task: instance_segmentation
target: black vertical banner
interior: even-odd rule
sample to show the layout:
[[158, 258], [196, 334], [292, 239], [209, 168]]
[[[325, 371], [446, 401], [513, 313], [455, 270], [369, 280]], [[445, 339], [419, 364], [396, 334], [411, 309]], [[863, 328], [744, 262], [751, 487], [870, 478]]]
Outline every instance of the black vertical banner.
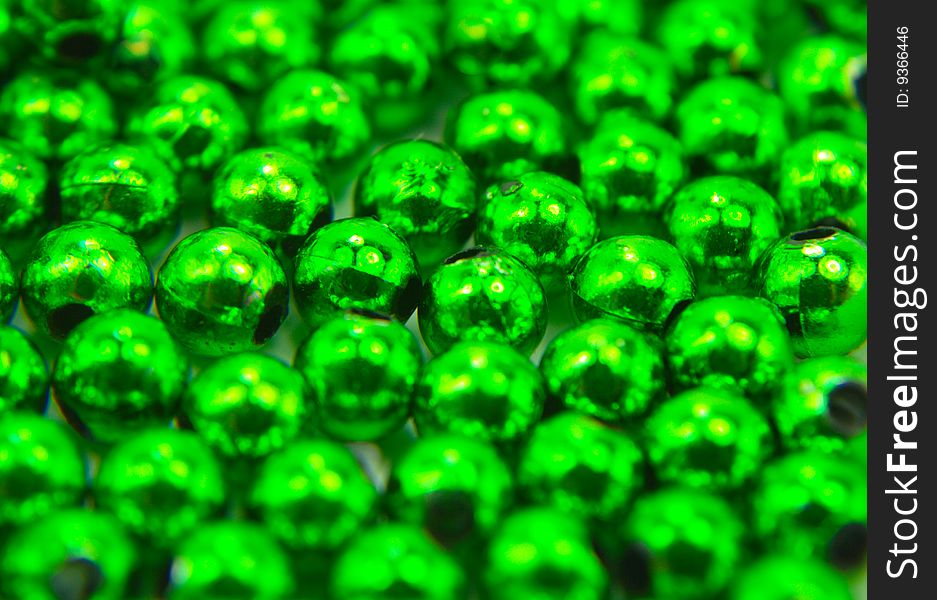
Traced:
[[937, 104], [932, 77], [937, 64], [937, 31], [930, 16], [934, 4], [920, 0], [870, 0], [868, 25], [869, 207], [870, 320], [869, 325], [869, 496], [868, 597], [872, 600], [934, 598], [937, 587], [937, 518], [937, 486], [937, 369], [934, 325], [937, 316], [929, 304], [937, 276], [937, 215], [933, 209], [937, 176], [937, 147], [933, 117]]

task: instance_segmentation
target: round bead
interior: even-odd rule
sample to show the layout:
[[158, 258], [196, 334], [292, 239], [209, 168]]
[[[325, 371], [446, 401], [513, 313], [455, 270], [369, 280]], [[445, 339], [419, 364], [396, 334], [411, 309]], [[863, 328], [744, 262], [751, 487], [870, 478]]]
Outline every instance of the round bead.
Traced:
[[166, 426], [174, 416], [188, 378], [188, 363], [164, 325], [153, 317], [127, 309], [112, 311], [92, 317], [78, 325], [68, 336], [56, 361], [52, 377], [53, 397], [63, 413], [78, 431], [97, 440], [112, 441], [124, 439], [133, 432], [151, 426]]
[[474, 438], [499, 442], [523, 438], [540, 418], [545, 400], [544, 383], [539, 373], [526, 357], [506, 346], [485, 342], [463, 342], [431, 360], [425, 367], [416, 390], [414, 417], [422, 433], [446, 430]]
[[15, 273], [9, 257], [4, 250], [0, 247], [0, 327], [11, 320], [19, 301], [19, 284], [17, 274]]
[[212, 447], [226, 457], [261, 457], [283, 447], [308, 427], [308, 409], [303, 378], [297, 371], [275, 358], [260, 353], [246, 352], [219, 359], [203, 370], [193, 379], [183, 398], [182, 409], [186, 422]]
[[371, 515], [377, 499], [377, 493], [351, 452], [340, 444], [326, 440], [298, 440], [266, 459], [252, 486], [249, 503], [252, 510], [260, 516], [269, 531], [288, 547], [299, 550], [310, 549], [330, 550], [338, 547], [353, 535]]
[[47, 170], [44, 163], [36, 158], [19, 143], [0, 138], [0, 239], [4, 239], [4, 246], [16, 240], [25, 240], [38, 232], [39, 227], [45, 225], [43, 217], [45, 210], [45, 196], [48, 179]]
[[544, 291], [536, 275], [521, 261], [501, 251], [482, 248], [473, 248], [449, 257], [425, 284], [418, 314], [420, 333], [431, 353], [438, 354], [460, 341], [491, 341], [507, 344], [529, 355], [543, 338], [547, 323], [547, 309]]
[[596, 128], [594, 135], [580, 146], [578, 154], [580, 163], [582, 188], [587, 198], [597, 213], [600, 229], [604, 237], [627, 234], [640, 234], [662, 236], [666, 230], [662, 216], [665, 203], [688, 174], [681, 145], [670, 133], [648, 122], [634, 117], [626, 111], [612, 111], [604, 115]]
[[178, 243], [169, 254], [158, 273], [155, 296], [159, 315], [175, 338], [188, 350], [201, 354], [217, 356], [262, 346], [271, 339], [287, 316], [289, 299], [289, 285], [282, 266], [270, 247], [252, 236], [234, 228], [216, 227], [193, 233]]
[[521, 260], [535, 272], [547, 289], [562, 290], [568, 285], [568, 275], [578, 260], [594, 243], [597, 233], [596, 219], [578, 186], [556, 175], [544, 172], [534, 172], [521, 175], [517, 179], [489, 187], [480, 211], [475, 241], [484, 246], [496, 247]]
[[392, 229], [373, 218], [361, 217], [339, 220], [322, 227], [309, 236], [296, 257], [293, 287], [297, 308], [308, 325], [317, 327], [340, 312], [349, 309], [356, 309], [384, 314], [404, 322], [412, 315], [419, 299], [421, 280], [417, 258], [405, 240]]
[[756, 276], [760, 295], [777, 305], [785, 319], [798, 357], [824, 356], [847, 353], [864, 343], [867, 333], [867, 250], [865, 244], [854, 236], [834, 228], [822, 227], [792, 234], [780, 240], [766, 251], [759, 263]]
[[390, 144], [375, 154], [358, 180], [354, 195], [355, 215], [373, 216], [405, 238], [418, 257], [424, 268], [434, 266], [461, 248], [470, 236], [475, 222], [476, 186], [472, 173], [459, 156], [449, 148], [428, 140], [416, 139]]
[[85, 221], [79, 221], [64, 225], [47, 233], [37, 243], [23, 270], [21, 284], [21, 291], [24, 309], [31, 320], [39, 329], [61, 340], [78, 324], [90, 316], [118, 308], [130, 308], [145, 312], [150, 305], [153, 288], [150, 268], [139, 247], [132, 238], [109, 225]]
[[596, 29], [607, 29], [615, 33], [632, 35], [640, 32], [643, 22], [644, 11], [641, 0], [557, 0], [557, 7], [561, 15], [577, 24], [579, 28], [589, 31]]
[[800, 559], [784, 555], [770, 555], [760, 559], [745, 570], [732, 586], [730, 596], [731, 600], [788, 600], [793, 597], [799, 600], [849, 600], [853, 598], [846, 580], [841, 575], [821, 561]]
[[46, 59], [63, 63], [79, 63], [87, 61], [106, 52], [115, 40], [123, 10], [122, 3], [115, 0], [76, 0], [64, 3], [37, 1], [20, 2], [22, 12], [16, 23], [21, 29], [22, 34], [32, 41]]
[[145, 431], [125, 440], [110, 450], [101, 461], [95, 483], [94, 494], [97, 507], [112, 513], [133, 533], [144, 536], [147, 542], [162, 547], [171, 546], [219, 510], [226, 497], [221, 469], [210, 448], [194, 433], [164, 428]]
[[347, 87], [344, 82], [325, 72], [308, 70], [291, 71], [272, 85], [264, 98], [259, 113], [258, 134], [263, 143], [281, 146], [317, 164], [346, 162], [358, 156], [370, 140], [370, 128], [357, 91]]
[[642, 236], [619, 236], [597, 243], [582, 257], [571, 276], [574, 313], [580, 321], [598, 317], [612, 317], [621, 319], [641, 329], [660, 329], [678, 305], [692, 300], [695, 295], [695, 282], [689, 266], [678, 250], [668, 243], [652, 237]]
[[18, 329], [0, 323], [0, 414], [14, 410], [26, 410], [40, 413], [45, 410], [48, 396], [48, 370], [45, 361], [36, 346]]
[[738, 488], [758, 472], [762, 464], [773, 450], [772, 434], [767, 419], [746, 400], [727, 391], [710, 388], [694, 388], [680, 393], [665, 402], [651, 415], [646, 423], [648, 455], [659, 481], [667, 483], [681, 483], [692, 487], [710, 490], [725, 490]]
[[316, 410], [319, 429], [330, 436], [343, 441], [368, 441], [378, 439], [402, 427], [409, 415], [412, 394], [420, 371], [422, 360], [416, 337], [401, 323], [377, 316], [350, 313], [325, 321], [297, 350], [294, 366], [306, 380]]
[[67, 430], [61, 424], [32, 413], [18, 412], [5, 408], [0, 414], [0, 491], [0, 527], [33, 522], [50, 511], [80, 504], [85, 488], [85, 464], [77, 446]]
[[668, 205], [667, 225], [675, 245], [692, 266], [701, 295], [708, 295], [745, 292], [751, 289], [754, 266], [761, 254], [781, 236], [781, 211], [776, 201], [763, 189], [754, 183], [732, 176], [716, 176], [698, 179], [681, 189]]
[[103, 83], [116, 94], [137, 98], [137, 94], [148, 94], [155, 83], [178, 75], [187, 70], [196, 55], [195, 40], [180, 6], [158, 0], [138, 0], [128, 6], [120, 28], [118, 38], [108, 58], [108, 76]]

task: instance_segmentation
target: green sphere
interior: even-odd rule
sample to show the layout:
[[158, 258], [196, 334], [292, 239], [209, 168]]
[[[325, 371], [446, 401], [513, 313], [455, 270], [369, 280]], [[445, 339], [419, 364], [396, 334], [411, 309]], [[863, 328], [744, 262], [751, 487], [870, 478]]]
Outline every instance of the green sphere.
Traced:
[[32, 41], [44, 58], [52, 62], [79, 65], [106, 53], [114, 42], [126, 6], [116, 0], [69, 0], [57, 2], [48, 0], [27, 0], [18, 3], [21, 13], [16, 21], [23, 35]]
[[425, 284], [418, 314], [420, 332], [425, 343], [432, 353], [437, 354], [446, 350], [459, 341], [491, 341], [509, 345], [526, 354], [530, 354], [543, 338], [547, 323], [547, 308], [544, 290], [535, 273], [519, 260], [499, 250], [490, 250], [480, 247], [467, 250], [452, 256], [439, 268]]
[[640, 329], [656, 330], [662, 327], [677, 306], [692, 300], [695, 295], [696, 286], [690, 267], [676, 248], [664, 241], [649, 236], [619, 236], [597, 243], [581, 258], [571, 276], [574, 315], [581, 321], [599, 317], [619, 318]]
[[249, 498], [250, 509], [260, 517], [268, 530], [286, 546], [298, 550], [314, 549], [327, 551], [337, 548], [357, 532], [372, 515], [377, 499], [377, 493], [353, 454], [338, 442], [319, 440], [295, 440], [283, 449], [267, 458], [261, 467], [252, 485]]
[[715, 176], [698, 179], [681, 189], [670, 202], [667, 211], [667, 225], [674, 244], [687, 259], [694, 271], [700, 295], [713, 295], [729, 293], [742, 293], [751, 290], [754, 267], [761, 254], [782, 235], [782, 215], [777, 203], [764, 189], [749, 181], [732, 176]]
[[338, 220], [319, 229], [309, 236], [296, 257], [293, 287], [296, 305], [304, 320], [312, 327], [316, 327], [345, 310], [354, 309], [383, 314], [404, 322], [412, 315], [419, 299], [421, 280], [417, 258], [405, 240], [392, 229], [373, 218], [359, 217]]
[[14, 410], [21, 410], [42, 413], [46, 407], [48, 396], [48, 370], [42, 354], [24, 333], [12, 326], [0, 324], [0, 414]]
[[6, 253], [3, 248], [0, 248], [0, 327], [11, 320], [19, 301], [19, 285], [18, 278], [9, 257]]
[[597, 227], [594, 214], [578, 186], [559, 176], [544, 172], [533, 172], [520, 175], [517, 179], [488, 187], [480, 212], [475, 240], [479, 245], [495, 247], [521, 260], [535, 272], [547, 289], [564, 290], [568, 284], [568, 276], [578, 260], [593, 244], [597, 235]]
[[0, 139], [0, 237], [3, 241], [4, 249], [9, 251], [7, 244], [16, 241], [26, 241], [39, 232], [40, 227], [48, 226], [44, 221], [45, 207], [45, 197], [48, 178], [46, 166], [20, 143], [5, 139]]
[[475, 180], [470, 170], [456, 153], [447, 147], [428, 140], [416, 139], [397, 142], [384, 147], [372, 157], [369, 164], [358, 179], [354, 195], [354, 210], [356, 215], [373, 216], [405, 238], [425, 268], [437, 265], [445, 258], [462, 248], [470, 236], [475, 225], [476, 191]]
[[271, 248], [253, 236], [233, 228], [217, 227], [196, 232], [181, 240], [168, 255], [158, 273], [155, 294], [156, 305], [159, 315], [175, 338], [188, 350], [200, 354], [218, 356], [262, 346], [272, 338], [288, 315], [289, 285], [283, 268]]
[[758, 560], [744, 571], [731, 587], [730, 596], [731, 600], [789, 600], [794, 597], [800, 600], [851, 600], [853, 597], [846, 579], [829, 566], [818, 560], [800, 559], [786, 555], [769, 555]]
[[95, 506], [115, 515], [130, 532], [142, 536], [147, 542], [162, 548], [172, 546], [219, 510], [226, 498], [221, 468], [208, 445], [194, 433], [166, 428], [144, 431], [118, 444], [103, 456], [94, 484]]
[[497, 442], [517, 440], [526, 436], [540, 418], [545, 400], [544, 383], [540, 374], [527, 357], [507, 346], [486, 342], [462, 342], [434, 358], [425, 366], [416, 390], [414, 412], [416, 424], [424, 435], [437, 431], [448, 431], [479, 439]]
[[39, 239], [22, 271], [21, 292], [25, 312], [37, 328], [57, 339], [62, 339], [77, 325], [90, 316], [118, 308], [129, 308], [145, 312], [149, 308], [153, 291], [152, 276], [149, 265], [136, 242], [129, 236], [106, 224], [78, 220], [54, 229]]
[[795, 352], [800, 358], [846, 354], [859, 346], [866, 340], [868, 295], [867, 284], [867, 250], [865, 244], [854, 236], [834, 228], [822, 227], [792, 234], [780, 240], [766, 251], [759, 262], [756, 274], [759, 294], [775, 304], [783, 315], [794, 343]]
[[35, 414], [5, 409], [0, 414], [0, 527], [30, 523], [53, 510], [79, 505], [84, 495], [86, 474], [85, 462], [74, 440], [61, 424]]
[[772, 435], [767, 419], [745, 399], [725, 390], [701, 387], [679, 393], [660, 405], [645, 423], [649, 459], [659, 481], [666, 483], [677, 483], [704, 490], [728, 490], [737, 489], [758, 473], [763, 463], [773, 451]]
[[412, 394], [423, 362], [416, 337], [402, 323], [378, 316], [351, 313], [337, 316], [323, 323], [297, 350], [294, 365], [305, 379], [316, 411], [318, 428], [328, 435], [342, 441], [369, 441], [378, 439], [401, 428], [409, 416]]

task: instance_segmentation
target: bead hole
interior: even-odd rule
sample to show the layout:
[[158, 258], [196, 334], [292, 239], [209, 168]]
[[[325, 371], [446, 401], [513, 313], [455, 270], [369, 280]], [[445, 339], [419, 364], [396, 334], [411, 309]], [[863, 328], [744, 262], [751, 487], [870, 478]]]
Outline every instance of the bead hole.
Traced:
[[828, 416], [830, 423], [837, 432], [846, 437], [852, 437], [862, 432], [867, 427], [867, 390], [865, 386], [855, 382], [847, 382], [836, 387], [829, 393]]
[[265, 306], [264, 310], [260, 316], [258, 323], [253, 333], [253, 343], [258, 346], [264, 344], [272, 338], [279, 328], [287, 316], [288, 308], [286, 293], [282, 286], [274, 286], [265, 298]]
[[445, 259], [444, 264], [448, 265], [463, 260], [479, 257], [490, 256], [492, 252], [487, 248], [479, 246], [463, 250]]
[[87, 60], [97, 55], [101, 50], [103, 46], [103, 41], [98, 35], [88, 32], [80, 32], [68, 36], [62, 39], [58, 44], [56, 49], [59, 57], [81, 61]]
[[51, 577], [51, 587], [54, 597], [59, 600], [88, 600], [94, 596], [104, 580], [103, 574], [99, 565], [85, 558], [66, 560]]
[[66, 337], [69, 332], [82, 322], [93, 315], [94, 311], [87, 305], [76, 303], [70, 303], [55, 309], [48, 315], [47, 320], [48, 329], [53, 336], [60, 339]]
[[466, 492], [458, 490], [443, 490], [430, 493], [426, 498], [427, 507], [426, 512], [426, 528], [439, 542], [445, 545], [450, 545], [466, 537], [473, 531], [475, 526], [474, 511], [474, 505], [471, 498]]
[[837, 233], [837, 230], [831, 227], [817, 227], [792, 234], [789, 238], [793, 241], [806, 241], [832, 237]]
[[866, 557], [868, 537], [867, 528], [864, 524], [854, 522], [844, 526], [838, 531], [830, 542], [828, 549], [828, 559], [834, 565], [842, 569], [851, 569], [863, 563]]

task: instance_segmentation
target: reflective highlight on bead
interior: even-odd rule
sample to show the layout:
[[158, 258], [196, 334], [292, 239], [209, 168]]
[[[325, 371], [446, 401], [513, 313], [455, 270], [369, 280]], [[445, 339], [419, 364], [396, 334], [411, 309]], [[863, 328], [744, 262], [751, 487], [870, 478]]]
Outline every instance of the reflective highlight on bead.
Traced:
[[0, 414], [14, 410], [31, 411], [39, 413], [44, 412], [48, 396], [48, 371], [45, 360], [34, 344], [24, 333], [12, 326], [0, 324]]

